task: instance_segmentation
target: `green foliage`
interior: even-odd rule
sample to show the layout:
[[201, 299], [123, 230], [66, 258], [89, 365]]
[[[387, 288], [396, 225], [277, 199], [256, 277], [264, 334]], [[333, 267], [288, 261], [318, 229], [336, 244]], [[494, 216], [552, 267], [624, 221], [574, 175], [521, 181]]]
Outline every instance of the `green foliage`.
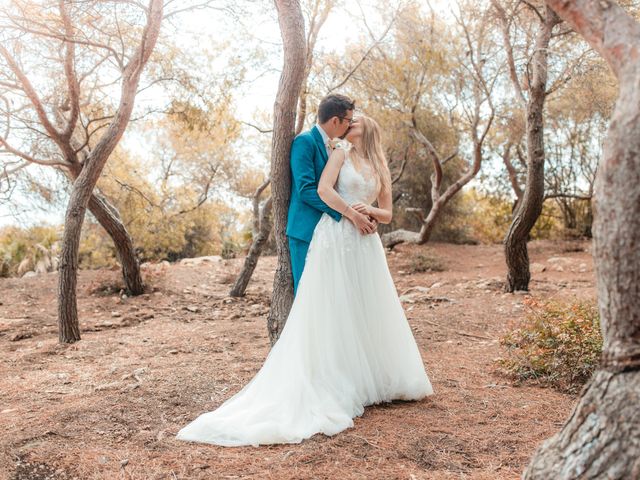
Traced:
[[540, 384], [551, 386], [561, 391], [576, 393], [591, 376], [598, 364], [602, 348], [602, 339], [597, 305], [593, 302], [576, 300], [568, 304], [550, 301], [543, 303], [527, 298], [526, 303], [530, 310], [523, 325], [506, 334], [501, 340], [501, 344], [507, 349], [508, 357], [498, 361], [506, 373], [519, 381], [535, 381]]
[[[184, 102], [174, 102], [170, 115], [149, 125], [147, 134], [154, 148], [147, 157], [141, 158], [121, 149], [116, 150], [105, 169], [105, 173], [98, 183], [99, 187], [119, 211], [142, 261], [176, 260], [183, 258], [222, 253], [224, 240], [237, 243], [236, 223], [239, 217], [238, 207], [230, 207], [227, 199], [233, 195], [242, 196], [254, 191], [261, 178], [240, 160], [233, 147], [240, 134], [239, 124], [235, 119], [228, 98], [222, 97], [215, 102], [210, 102], [204, 107]], [[102, 251], [115, 260], [112, 250], [101, 244]]]
[[[497, 195], [485, 194], [473, 188], [461, 194], [461, 201], [464, 205], [460, 209], [460, 217], [456, 221], [466, 223], [470, 237], [482, 243], [490, 244], [502, 242], [511, 223], [512, 217], [513, 202]], [[556, 239], [565, 237], [563, 223], [559, 220], [560, 216], [557, 205], [551, 202], [545, 202], [542, 212], [531, 232], [531, 239]]]
[[465, 202], [469, 207], [470, 213], [468, 220], [473, 237], [482, 243], [488, 244], [495, 243], [500, 243], [504, 238], [511, 221], [513, 203], [495, 195], [484, 194], [474, 189], [471, 190], [463, 192], [463, 197]]

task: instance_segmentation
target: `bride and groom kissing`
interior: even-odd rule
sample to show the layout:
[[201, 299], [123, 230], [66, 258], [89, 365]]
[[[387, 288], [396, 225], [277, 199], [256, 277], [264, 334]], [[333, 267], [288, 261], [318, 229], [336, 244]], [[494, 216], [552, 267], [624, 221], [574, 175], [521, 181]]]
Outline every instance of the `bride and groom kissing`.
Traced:
[[362, 415], [366, 406], [396, 399], [417, 400], [433, 393], [420, 353], [399, 300], [377, 229], [377, 223], [390, 223], [392, 216], [391, 179], [382, 144], [382, 132], [376, 121], [366, 116], [354, 117], [355, 103], [346, 96], [335, 94], [323, 98], [318, 108], [318, 124], [295, 138], [291, 148], [291, 197], [288, 214], [287, 231], [294, 284], [295, 298], [281, 335], [268, 354], [260, 370], [244, 387], [215, 410], [203, 413], [177, 433], [176, 439], [228, 446], [297, 443], [318, 433], [334, 435], [354, 425], [353, 418]]

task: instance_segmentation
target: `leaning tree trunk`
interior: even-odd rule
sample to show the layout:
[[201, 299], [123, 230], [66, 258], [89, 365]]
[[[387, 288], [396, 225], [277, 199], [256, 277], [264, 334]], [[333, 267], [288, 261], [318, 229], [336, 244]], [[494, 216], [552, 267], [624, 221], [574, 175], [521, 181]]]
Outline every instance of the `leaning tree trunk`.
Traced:
[[79, 245], [82, 226], [90, 198], [106, 162], [121, 138], [130, 118], [141, 73], [150, 56], [158, 37], [163, 11], [163, 0], [150, 0], [147, 15], [147, 22], [139, 45], [129, 62], [123, 70], [120, 103], [110, 126], [85, 161], [84, 166], [73, 186], [66, 213], [59, 268], [58, 305], [59, 342], [70, 343], [80, 340], [79, 323], [77, 313], [77, 299], [76, 295]]
[[542, 210], [544, 198], [544, 164], [545, 160], [544, 147], [543, 109], [546, 96], [546, 92], [548, 57], [548, 48], [553, 28], [560, 21], [552, 9], [547, 8], [545, 19], [541, 25], [537, 37], [532, 62], [532, 68], [533, 72], [529, 99], [527, 103], [527, 175], [524, 193], [515, 213], [504, 241], [506, 261], [508, 270], [506, 290], [512, 292], [519, 290], [528, 290], [530, 278], [529, 261], [527, 242], [528, 237]]
[[604, 147], [604, 156], [598, 169], [594, 197], [594, 257], [599, 305], [604, 342], [601, 366], [583, 392], [569, 419], [560, 432], [548, 440], [538, 449], [524, 475], [524, 479], [640, 479], [640, 337], [640, 249], [637, 244], [640, 237], [640, 187], [640, 68], [637, 58], [640, 47], [640, 25], [617, 5], [607, 0], [547, 0], [550, 5], [607, 60], [619, 80], [620, 87], [619, 96], [611, 121]]
[[286, 219], [290, 194], [290, 173], [289, 156], [294, 133], [296, 106], [303, 80], [305, 64], [305, 34], [304, 21], [298, 0], [275, 0], [284, 48], [284, 62], [274, 108], [274, 122], [272, 146], [270, 178], [272, 183], [273, 223], [278, 261], [274, 279], [271, 307], [268, 317], [268, 330], [272, 345], [276, 342], [283, 328], [293, 301], [293, 283], [289, 253], [286, 236]]
[[266, 200], [259, 217], [258, 227], [254, 234], [253, 240], [244, 262], [243, 267], [230, 292], [230, 296], [235, 297], [241, 297], [245, 295], [246, 289], [248, 284], [257, 265], [258, 260], [267, 241], [272, 228], [270, 219], [271, 213], [272, 198], [271, 197]]
[[[144, 286], [139, 263], [132, 240], [116, 208], [108, 202], [104, 196], [94, 191], [89, 200], [88, 207], [91, 212], [99, 223], [111, 238], [115, 247], [118, 259], [121, 263], [123, 280], [128, 294], [136, 296], [144, 293]], [[76, 180], [82, 167], [78, 165], [78, 168], [74, 168], [70, 169], [70, 175]], [[71, 164], [75, 167], [76, 164]]]
[[112, 240], [116, 250], [117, 257], [121, 264], [123, 278], [127, 293], [134, 296], [144, 294], [144, 285], [141, 273], [139, 261], [135, 251], [132, 239], [117, 211], [107, 200], [106, 198], [98, 193], [94, 192], [90, 198], [88, 206], [89, 209], [96, 219], [109, 235]]

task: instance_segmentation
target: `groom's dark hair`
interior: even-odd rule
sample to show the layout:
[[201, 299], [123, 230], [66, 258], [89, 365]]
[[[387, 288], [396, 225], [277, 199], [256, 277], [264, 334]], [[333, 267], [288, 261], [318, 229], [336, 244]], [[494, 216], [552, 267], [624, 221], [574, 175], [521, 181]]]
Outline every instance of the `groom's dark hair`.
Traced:
[[332, 117], [337, 116], [341, 118], [345, 117], [348, 110], [355, 110], [355, 101], [346, 96], [339, 94], [330, 94], [321, 100], [318, 110], [318, 120], [321, 125], [331, 119]]

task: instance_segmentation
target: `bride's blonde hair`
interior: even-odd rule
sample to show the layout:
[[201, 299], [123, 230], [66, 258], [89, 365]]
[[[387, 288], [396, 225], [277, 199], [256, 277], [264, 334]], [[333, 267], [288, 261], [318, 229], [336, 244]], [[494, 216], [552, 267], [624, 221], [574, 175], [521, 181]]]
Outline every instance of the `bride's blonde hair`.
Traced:
[[362, 126], [362, 147], [364, 151], [361, 153], [372, 168], [375, 173], [378, 185], [383, 191], [391, 191], [391, 178], [385, 154], [382, 145], [382, 137], [380, 127], [376, 121], [370, 117], [364, 116], [360, 116], [358, 119]]

